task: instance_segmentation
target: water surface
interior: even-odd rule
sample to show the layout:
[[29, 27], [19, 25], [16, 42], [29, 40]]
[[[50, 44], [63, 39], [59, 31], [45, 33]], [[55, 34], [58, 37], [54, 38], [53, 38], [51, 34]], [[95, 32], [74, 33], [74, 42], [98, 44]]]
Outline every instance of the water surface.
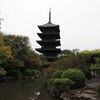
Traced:
[[39, 80], [24, 80], [9, 82], [1, 82], [0, 85], [0, 100], [61, 100], [58, 98], [56, 98], [50, 95], [46, 89], [42, 80], [40, 79], [41, 80], [37, 79]]

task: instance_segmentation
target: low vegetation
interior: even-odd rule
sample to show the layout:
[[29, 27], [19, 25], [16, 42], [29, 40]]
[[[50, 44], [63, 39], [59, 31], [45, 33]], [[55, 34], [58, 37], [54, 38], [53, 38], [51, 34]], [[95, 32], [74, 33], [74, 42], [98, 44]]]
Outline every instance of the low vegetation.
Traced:
[[75, 89], [84, 87], [85, 85], [85, 76], [82, 71], [81, 71], [77, 69], [68, 69], [64, 71], [60, 70], [56, 70], [53, 74], [51, 79], [49, 80], [48, 85], [48, 90], [52, 93], [54, 94], [52, 95], [58, 96], [63, 92], [67, 92], [71, 89]]
[[85, 86], [85, 76], [82, 71], [81, 71], [77, 69], [69, 69], [65, 71], [64, 71], [61, 76], [63, 78], [67, 78], [73, 81], [74, 81], [74, 83], [72, 87], [72, 89], [75, 89], [80, 88]]
[[62, 94], [60, 93], [67, 92], [69, 91], [71, 86], [73, 83], [73, 81], [69, 79], [65, 78], [53, 78], [49, 80], [48, 83], [48, 89], [53, 96], [56, 96], [58, 97]]

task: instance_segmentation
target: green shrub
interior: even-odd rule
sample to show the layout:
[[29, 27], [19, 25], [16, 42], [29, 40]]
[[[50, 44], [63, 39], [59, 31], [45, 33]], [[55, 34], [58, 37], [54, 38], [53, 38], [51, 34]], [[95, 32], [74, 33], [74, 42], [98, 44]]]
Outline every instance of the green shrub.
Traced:
[[69, 79], [65, 78], [53, 78], [49, 80], [48, 85], [48, 90], [55, 96], [59, 97], [61, 94], [61, 93], [66, 92], [67, 92], [71, 89], [70, 88], [73, 83], [73, 81]]
[[67, 78], [73, 81], [74, 81], [74, 83], [72, 87], [72, 89], [80, 88], [85, 86], [85, 76], [82, 71], [81, 71], [77, 69], [68, 69], [68, 70], [63, 72], [62, 77], [63, 78]]
[[63, 72], [62, 70], [57, 70], [53, 73], [52, 78], [61, 78], [61, 76]]
[[37, 70], [32, 70], [32, 76], [37, 77], [39, 77], [39, 71]]
[[53, 91], [53, 85], [52, 84], [55, 79], [56, 78], [51, 78], [48, 82], [48, 89], [50, 92]]
[[24, 72], [24, 74], [28, 76], [32, 76], [32, 70], [30, 69], [25, 69]]
[[10, 73], [11, 76], [15, 78], [13, 79], [17, 79], [21, 78], [21, 72], [18, 70], [12, 70]]

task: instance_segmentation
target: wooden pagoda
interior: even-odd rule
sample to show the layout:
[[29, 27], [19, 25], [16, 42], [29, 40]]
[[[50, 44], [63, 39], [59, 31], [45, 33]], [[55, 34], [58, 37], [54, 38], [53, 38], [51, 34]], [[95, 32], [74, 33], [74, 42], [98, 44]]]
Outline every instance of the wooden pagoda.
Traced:
[[60, 48], [55, 48], [61, 45], [60, 42], [60, 34], [59, 25], [54, 25], [56, 24], [51, 23], [51, 11], [49, 11], [49, 22], [43, 25], [39, 25], [38, 28], [40, 29], [41, 33], [37, 33], [37, 35], [42, 39], [37, 41], [36, 42], [42, 47], [40, 48], [36, 48], [37, 51], [44, 54], [44, 55], [48, 62], [49, 61], [54, 61], [58, 58], [58, 54], [62, 51], [61, 50]]

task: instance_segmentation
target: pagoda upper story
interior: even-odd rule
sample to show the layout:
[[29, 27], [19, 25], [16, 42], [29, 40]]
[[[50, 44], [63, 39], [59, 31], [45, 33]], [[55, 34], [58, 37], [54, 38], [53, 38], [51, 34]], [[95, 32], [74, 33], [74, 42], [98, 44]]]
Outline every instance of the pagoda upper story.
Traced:
[[38, 28], [40, 29], [41, 33], [37, 33], [38, 35], [41, 39], [42, 40], [35, 41], [42, 47], [40, 48], [36, 48], [37, 51], [44, 54], [44, 55], [48, 62], [49, 61], [55, 61], [58, 57], [57, 58], [58, 54], [62, 51], [61, 50], [60, 48], [55, 48], [61, 45], [60, 42], [60, 32], [59, 25], [54, 25], [56, 24], [51, 23], [51, 11], [49, 11], [49, 22], [43, 25], [39, 25]]

